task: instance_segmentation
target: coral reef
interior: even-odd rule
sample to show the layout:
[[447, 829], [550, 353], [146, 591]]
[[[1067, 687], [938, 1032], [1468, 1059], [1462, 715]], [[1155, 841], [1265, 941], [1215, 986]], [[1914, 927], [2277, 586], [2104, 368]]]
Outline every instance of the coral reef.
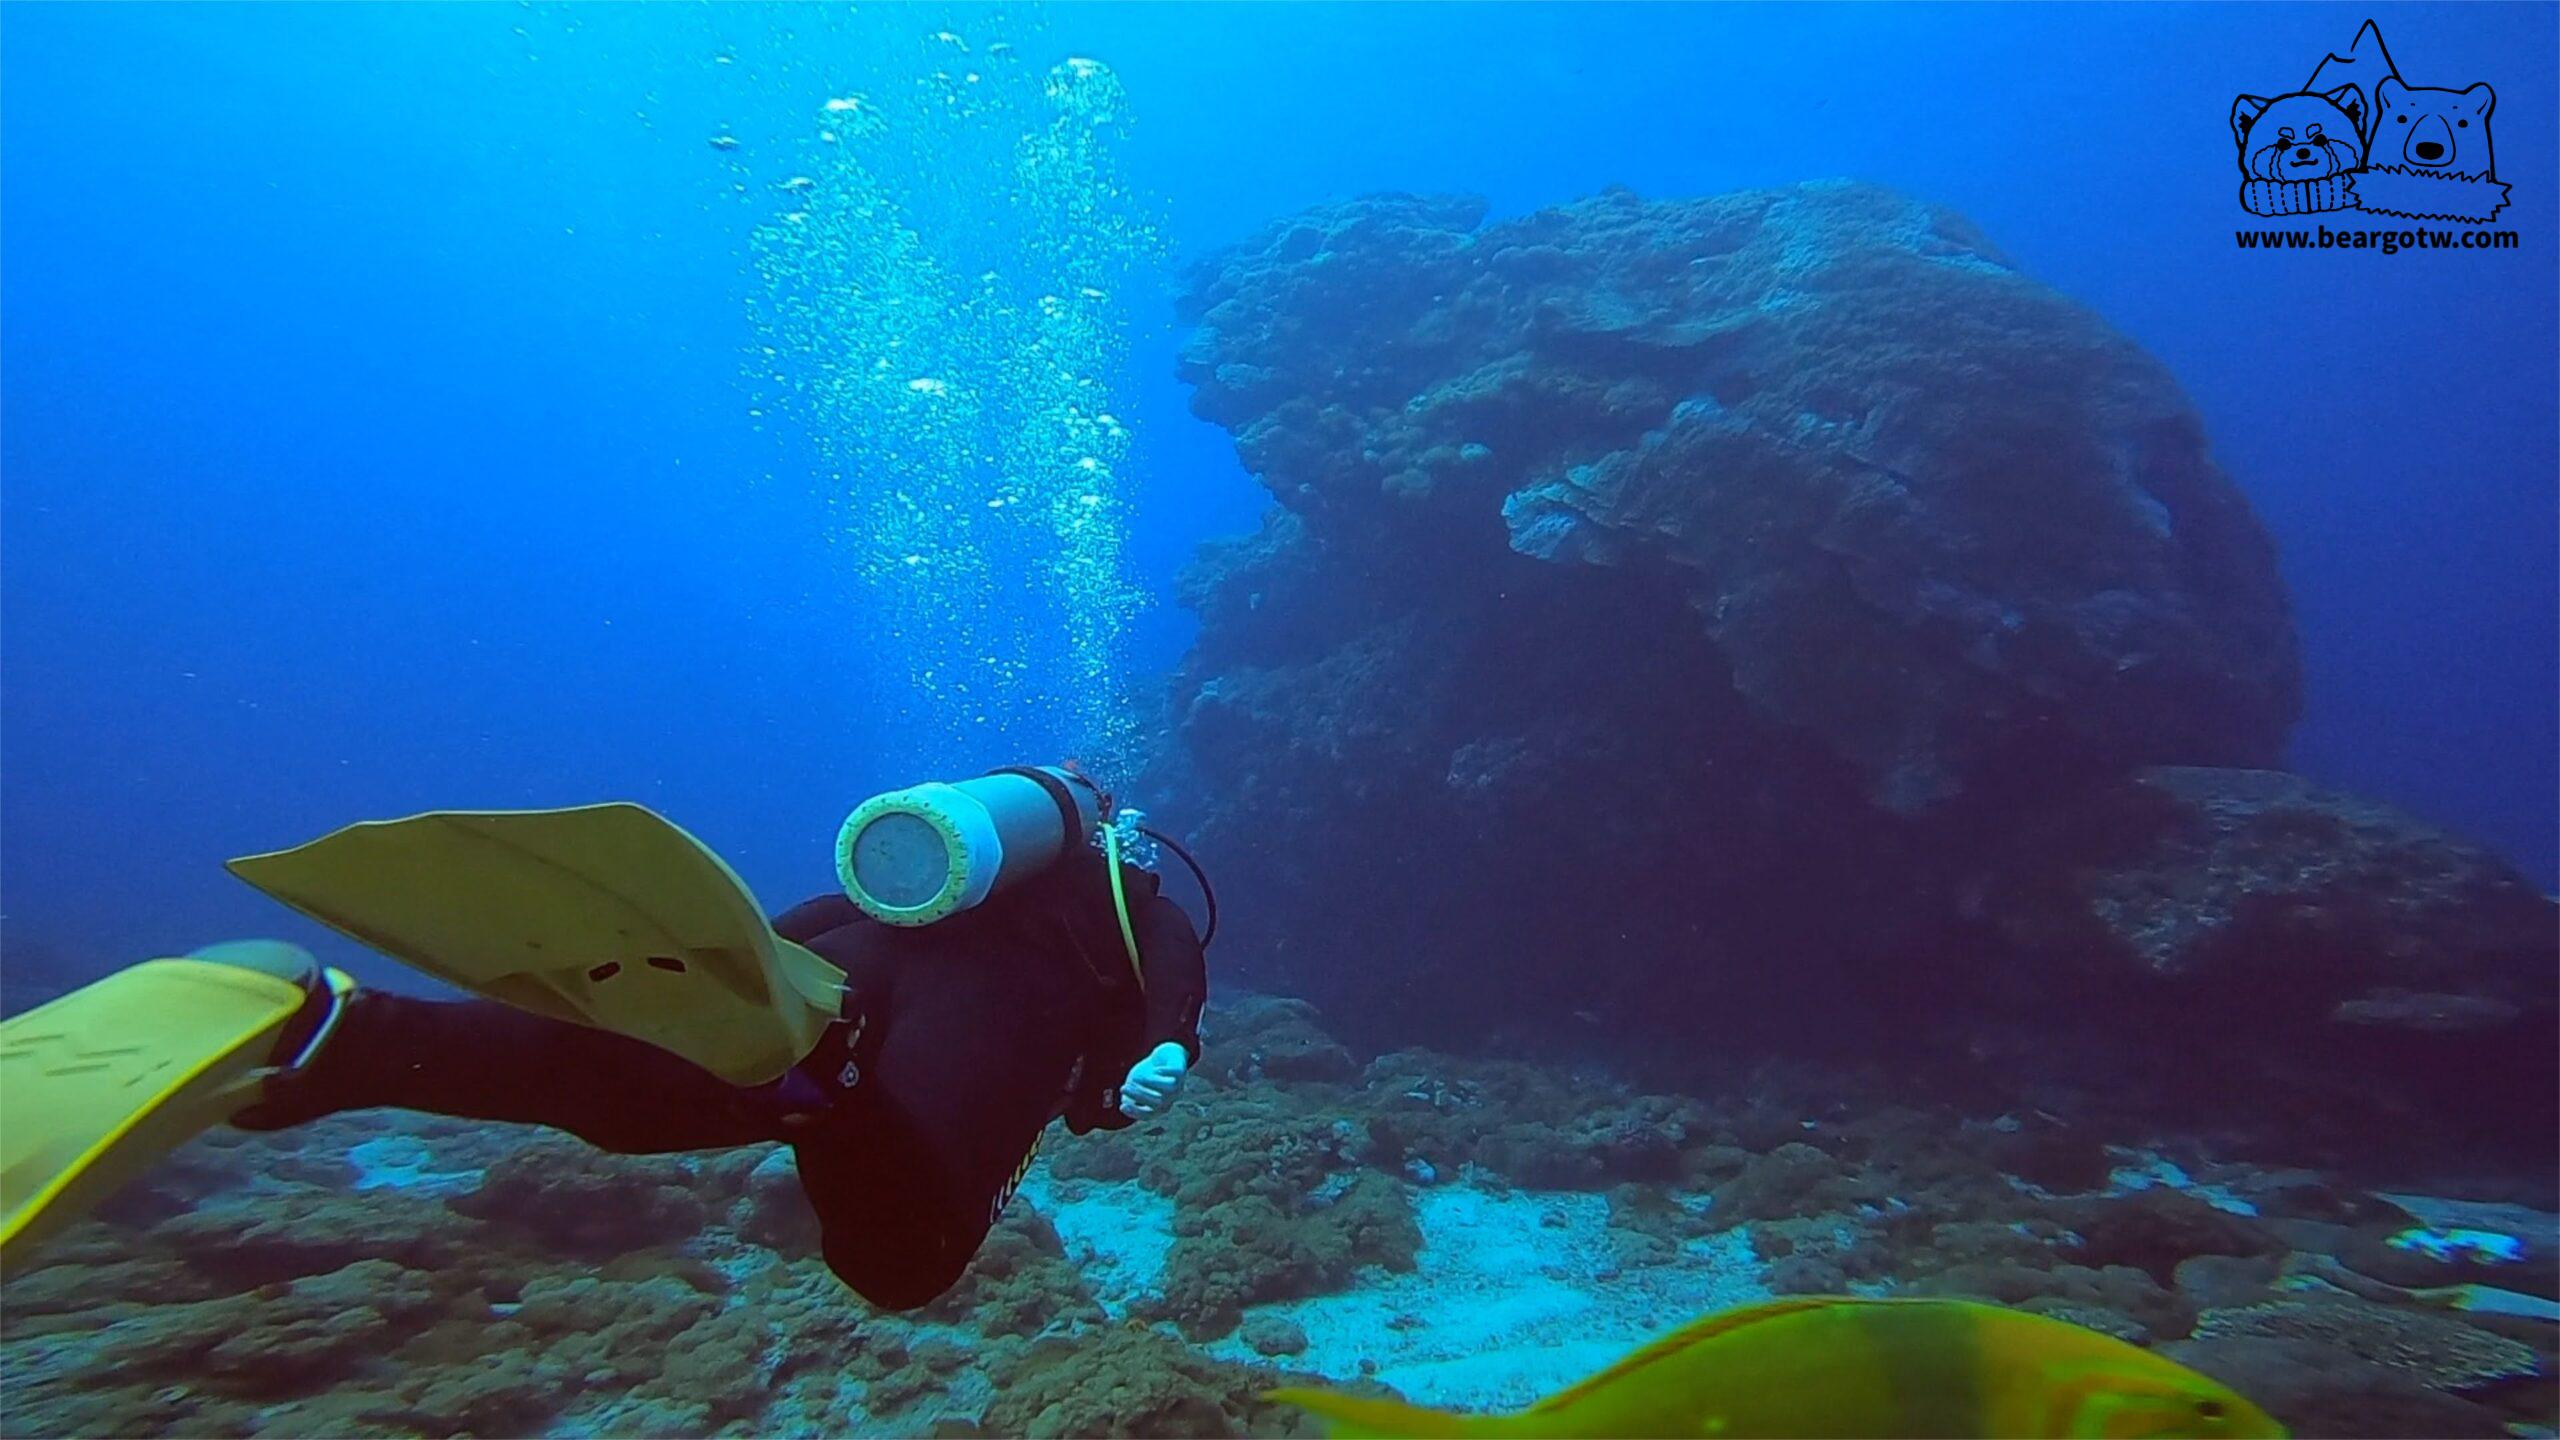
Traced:
[[1009, 1207], [958, 1284], [922, 1312], [925, 1318], [953, 1322], [972, 1318], [995, 1333], [1029, 1336], [1080, 1323], [1100, 1323], [1106, 1315], [1065, 1257], [1064, 1245], [1051, 1224], [1029, 1207]]
[[1308, 1338], [1303, 1328], [1295, 1322], [1276, 1316], [1256, 1316], [1242, 1327], [1242, 1339], [1258, 1354], [1273, 1357], [1282, 1357], [1304, 1353], [1308, 1345]]
[[[2560, 1070], [2560, 1020], [2555, 1020], [2554, 906], [2496, 857], [2394, 809], [2275, 772], [2158, 768], [2023, 815], [2009, 840], [1960, 883], [1999, 997], [1975, 1032], [1989, 1050], [2033, 1046], [2046, 1076], [2146, 1096], [2155, 1113], [2218, 1117], [2286, 1136], [2304, 1158], [2332, 1164], [2373, 1152], [2376, 1137], [2449, 1155], [2505, 1148], [2560, 1127], [2548, 1076]], [[2092, 1029], [2061, 1065], [2025, 1019], [2060, 1007], [2104, 1009], [2112, 1024]], [[2333, 1103], [2345, 1086], [2370, 1102], [2354, 1111]]]
[[[1651, 1053], [1662, 1066], [1874, 1055], [1941, 1099], [2031, 1093], [2057, 1120], [2011, 1142], [2013, 1174], [2051, 1189], [2093, 1185], [2087, 1123], [2215, 1125], [2256, 1147], [2291, 1134], [2307, 1163], [2445, 1156], [2549, 1134], [2560, 951], [2552, 904], [2493, 858], [2393, 811], [2258, 768], [2277, 756], [2297, 706], [2296, 642], [2269, 543], [2170, 376], [2104, 321], [2028, 277], [1961, 216], [1869, 186], [1834, 182], [1676, 202], [1617, 192], [1506, 220], [1468, 199], [1378, 195], [1288, 216], [1200, 264], [1189, 284], [1181, 375], [1277, 503], [1254, 535], [1206, 546], [1182, 587], [1202, 626], [1168, 693], [1168, 737], [1149, 783], [1256, 923], [1224, 961], [1315, 1001], [1357, 1040], [1556, 1058]], [[2391, 1156], [2306, 1112], [2346, 1083], [2389, 1107]], [[1340, 1084], [1345, 1058], [1298, 1037], [1250, 1064]], [[1622, 1163], [1598, 1137], [1540, 1180], [1576, 1184]]]
[[2494, 1409], [2429, 1388], [2416, 1379], [2315, 1341], [2247, 1337], [2177, 1343], [2162, 1347], [2166, 1355], [2234, 1386], [2287, 1422], [2296, 1434], [2446, 1440], [2450, 1437], [2503, 1437], [2518, 1433], [2509, 1428], [2510, 1418]]
[[1360, 1066], [1349, 1050], [1317, 1024], [1315, 1007], [1302, 1000], [1271, 996], [1244, 996], [1232, 1010], [1231, 1024], [1251, 1037], [1249, 1044], [1213, 1045], [1206, 1057], [1207, 1072], [1231, 1083], [1264, 1078], [1280, 1082], [1313, 1081], [1348, 1082], [1357, 1078]]
[[[210, 1136], [0, 1284], [0, 1348], [12, 1433], [545, 1434], [1314, 1434], [1305, 1415], [1259, 1401], [1280, 1362], [1328, 1384], [1384, 1379], [1431, 1403], [1511, 1407], [1570, 1381], [1688, 1314], [1777, 1293], [1946, 1293], [2007, 1303], [2158, 1346], [2231, 1378], [2299, 1428], [2324, 1434], [2485, 1433], [2547, 1417], [2555, 1335], [2546, 1321], [2457, 1311], [2348, 1263], [2437, 1277], [2461, 1267], [2386, 1242], [2419, 1222], [2513, 1236], [2508, 1285], [2551, 1289], [2560, 1220], [2541, 1209], [2369, 1195], [2336, 1175], [2118, 1144], [2059, 1168], [2090, 1185], [2062, 1194], [2005, 1173], [2027, 1122], [1909, 1104], [1857, 1074], [1761, 1070], [1747, 1088], [1674, 1096], [1528, 1062], [1399, 1051], [1360, 1065], [1302, 1004], [1234, 996], [1210, 1017], [1201, 1075], [1163, 1123], [1057, 1146], [953, 1292], [911, 1316], [869, 1311], [809, 1253], [776, 1151], [620, 1159], [527, 1131], [376, 1113], [264, 1136]], [[1276, 1079], [1270, 1058], [1337, 1053], [1306, 1071]], [[543, 1211], [621, 1205], [608, 1223]]]
[[1962, 218], [1865, 185], [1819, 184], [1667, 204], [1620, 192], [1486, 226], [1480, 202], [1378, 195], [1285, 219], [1203, 265], [1184, 304], [1198, 328], [1181, 362], [1199, 413], [1232, 429], [1246, 464], [1327, 542], [1463, 551], [1481, 574], [1502, 572], [1478, 546], [1488, 526], [1509, 552], [1558, 565], [1648, 573], [1671, 583], [1758, 716], [1817, 736], [1894, 804], [1926, 803], [2039, 727], [2060, 726], [2103, 755], [2240, 759], [2270, 755], [2297, 702], [2289, 622], [2264, 535], [2207, 459], [2194, 414], [2159, 367], [2085, 311], [2029, 280]]
[[547, 1250], [606, 1257], [690, 1238], [709, 1216], [707, 1175], [699, 1165], [668, 1158], [610, 1157], [572, 1140], [547, 1138], [521, 1147], [491, 1167], [482, 1186], [450, 1203], [454, 1212], [521, 1232], [527, 1240]]
[[1175, 1240], [1168, 1260], [1163, 1309], [1196, 1338], [1215, 1338], [1238, 1325], [1248, 1304], [1296, 1297], [1343, 1285], [1365, 1265], [1410, 1271], [1422, 1240], [1407, 1203], [1392, 1181], [1379, 1176], [1358, 1176], [1312, 1205], [1312, 1216], [1287, 1212], [1267, 1196], [1247, 1195], [1175, 1211]]
[[1267, 1078], [1255, 1056], [1284, 1049], [1308, 1029], [1304, 1009], [1266, 1005], [1247, 1012], [1270, 1026], [1269, 1046], [1261, 1029], [1228, 1029], [1203, 1054], [1201, 1087], [1215, 1086], [1215, 1102], [1180, 1109], [1152, 1132], [1099, 1137], [1052, 1161], [1052, 1174], [1069, 1179], [1136, 1179], [1173, 1200], [1173, 1236], [1156, 1311], [1179, 1321], [1186, 1332], [1202, 1338], [1225, 1334], [1240, 1322], [1246, 1305], [1331, 1289], [1368, 1264], [1410, 1270], [1419, 1241], [1400, 1184], [1382, 1175], [1358, 1173], [1359, 1126], [1320, 1107], [1311, 1107]]
[[1880, 1186], [1843, 1165], [1822, 1150], [1799, 1141], [1790, 1142], [1752, 1160], [1741, 1173], [1713, 1191], [1718, 1217], [1742, 1220], [1768, 1220], [1849, 1210], [1885, 1198]]
[[2408, 1376], [2432, 1388], [2458, 1392], [2537, 1372], [2541, 1365], [2533, 1348], [2441, 1314], [2383, 1305], [2344, 1294], [2315, 1292], [2203, 1313], [2194, 1332], [2199, 1341], [2236, 1336], [2314, 1341]]
[[2281, 1251], [2282, 1245], [2260, 1225], [2184, 1193], [2165, 1187], [2154, 1187], [2123, 1197], [2068, 1207], [2082, 1256], [2091, 1264], [2132, 1266], [2164, 1284], [2172, 1280], [2178, 1267], [2189, 1258], [2208, 1256], [2260, 1256]]
[[741, 1195], [730, 1216], [731, 1226], [745, 1239], [786, 1254], [816, 1255], [821, 1241], [819, 1219], [798, 1179], [796, 1166], [789, 1149], [777, 1146], [769, 1151], [748, 1170]]
[[982, 1422], [990, 1434], [1056, 1438], [1106, 1434], [1159, 1437], [1321, 1434], [1323, 1429], [1302, 1412], [1261, 1400], [1261, 1392], [1286, 1382], [1279, 1373], [1205, 1360], [1168, 1337], [1144, 1329], [1112, 1328], [1080, 1340], [1040, 1342], [998, 1375], [998, 1398]]

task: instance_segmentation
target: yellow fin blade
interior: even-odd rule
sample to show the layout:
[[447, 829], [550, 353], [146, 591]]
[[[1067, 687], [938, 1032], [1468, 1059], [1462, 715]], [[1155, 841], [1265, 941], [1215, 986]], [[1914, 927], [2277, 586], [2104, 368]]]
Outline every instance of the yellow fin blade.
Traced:
[[1701, 1343], [1751, 1325], [1797, 1313], [1844, 1304], [1891, 1303], [1887, 1301], [1864, 1302], [1837, 1297], [1807, 1296], [1783, 1299], [1717, 1312], [1655, 1339], [1605, 1369], [1543, 1399], [1524, 1413], [1535, 1414], [1557, 1410], [1620, 1378]]
[[1264, 1392], [1267, 1400], [1296, 1405], [1324, 1419], [1333, 1440], [1421, 1440], [1425, 1437], [1460, 1437], [1493, 1433], [1484, 1421], [1494, 1417], [1473, 1417], [1382, 1398], [1363, 1397], [1310, 1388], [1283, 1388]]
[[269, 1049], [307, 997], [292, 980], [195, 957], [145, 961], [0, 1023], [0, 1264], [16, 1265], [20, 1257], [177, 1147], [251, 1100]]
[[618, 802], [540, 811], [445, 811], [351, 825], [294, 849], [234, 859], [230, 871], [275, 899], [399, 961], [458, 988], [546, 1017], [618, 1033], [662, 1048], [741, 1086], [773, 1081], [810, 1052], [841, 1010], [842, 973], [819, 956], [776, 936], [742, 879], [700, 840], [643, 806]]

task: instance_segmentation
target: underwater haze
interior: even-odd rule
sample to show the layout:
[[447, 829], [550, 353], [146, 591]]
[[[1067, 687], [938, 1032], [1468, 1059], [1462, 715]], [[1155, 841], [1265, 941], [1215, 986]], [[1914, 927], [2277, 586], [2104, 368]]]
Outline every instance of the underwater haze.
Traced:
[[[0, 1385], [11, 1434], [1319, 1433], [1271, 1386], [1386, 1387], [1419, 1406], [1515, 1409], [1701, 1313], [1789, 1295], [1981, 1299], [2118, 1337], [2233, 1387], [2299, 1433], [2549, 1434], [2560, 1422], [2560, 953], [2560, 97], [2551, 6], [82, 4], [0, 5], [0, 997], [14, 1017], [140, 960], [272, 934], [380, 991], [453, 992], [235, 880], [223, 862], [415, 812], [641, 803], [700, 837], [771, 911], [839, 890], [834, 845], [848, 811], [889, 788], [1073, 759], [1196, 853], [1220, 905], [1202, 1047], [1163, 1117], [1049, 1146], [956, 1289], [895, 1315], [838, 1286], [781, 1149], [615, 1157], [541, 1130], [373, 1108], [269, 1133], [215, 1128], [7, 1273]], [[1207, 897], [1149, 848], [1194, 924]]]

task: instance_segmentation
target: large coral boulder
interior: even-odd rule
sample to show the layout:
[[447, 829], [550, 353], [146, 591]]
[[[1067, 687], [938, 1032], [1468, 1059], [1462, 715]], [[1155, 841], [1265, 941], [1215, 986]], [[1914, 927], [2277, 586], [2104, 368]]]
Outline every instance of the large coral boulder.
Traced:
[[1203, 262], [1183, 303], [1195, 326], [1180, 371], [1278, 503], [1255, 535], [1207, 547], [1183, 587], [1202, 629], [1170, 689], [1171, 738], [1146, 786], [1198, 843], [1231, 903], [1224, 973], [1311, 999], [1355, 1042], [1630, 1053], [1853, 1055], [2008, 1097], [2045, 1078], [2137, 1108], [2207, 1106], [2266, 1133], [2349, 1078], [2390, 1101], [2394, 1134], [2513, 1133], [2514, 1109], [2480, 1104], [2549, 1053], [2526, 1042], [2552, 1011], [2551, 911], [2492, 859], [2393, 814], [2269, 771], [2298, 708], [2298, 651], [2270, 543], [2166, 370], [2090, 311], [2030, 278], [1960, 216], [1871, 186], [1824, 183], [1675, 203], [1623, 193], [1489, 224], [1478, 202], [1390, 195], [1311, 209]]
[[2209, 457], [2197, 416], [2163, 368], [2089, 311], [2026, 276], [1960, 216], [1862, 184], [1823, 184], [1654, 204], [1623, 191], [1486, 227], [1476, 202], [1386, 196], [1320, 209], [1275, 225], [1206, 265], [1187, 301], [1199, 327], [1182, 360], [1200, 414], [1233, 428], [1245, 463], [1325, 540], [1373, 555], [1413, 552], [1499, 575], [1501, 553], [1642, 573], [1687, 607], [1655, 618], [1709, 636], [1757, 717], [1817, 737], [1896, 809], [1923, 807], [2028, 745], [2074, 749], [2099, 762], [2259, 762], [2273, 757], [2298, 703], [2291, 621], [2264, 530]]
[[1487, 226], [1476, 202], [1383, 196], [1309, 211], [1203, 263], [1184, 303], [1197, 324], [1181, 370], [1281, 506], [1254, 537], [1208, 548], [1184, 585], [1203, 629], [1171, 692], [1176, 742], [1150, 788], [1202, 799], [1190, 821], [1243, 911], [1287, 921], [1241, 935], [1245, 971], [1389, 1033], [1482, 1034], [1504, 1013], [1764, 1024], [1771, 1012], [1835, 1015], [1875, 980], [1832, 964], [1929, 923], [1914, 875], [1940, 848], [1938, 817], [2156, 762], [2261, 763], [2275, 753], [2297, 705], [2294, 636], [2264, 531], [2208, 457], [2196, 417], [2160, 366], [2086, 310], [2023, 275], [1960, 218], [1868, 186], [1817, 185], [1670, 204], [1622, 193]]

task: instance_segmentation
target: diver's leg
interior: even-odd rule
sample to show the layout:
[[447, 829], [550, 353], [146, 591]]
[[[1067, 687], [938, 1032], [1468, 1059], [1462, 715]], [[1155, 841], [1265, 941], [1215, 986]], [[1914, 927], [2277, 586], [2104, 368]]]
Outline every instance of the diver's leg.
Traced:
[[333, 1030], [304, 1067], [269, 1082], [266, 1096], [232, 1120], [247, 1129], [276, 1129], [344, 1110], [393, 1106], [455, 1117], [550, 1126], [617, 1153], [649, 1153], [734, 1146], [783, 1139], [782, 1105], [767, 1087], [741, 1088], [643, 1041], [482, 1001], [444, 1002], [361, 989], [348, 998]]
[[849, 1058], [827, 1045], [813, 1059], [839, 1070], [851, 1058], [861, 1077], [797, 1145], [800, 1173], [823, 1225], [823, 1255], [837, 1275], [872, 1303], [899, 1311], [926, 1305], [956, 1283], [1010, 1197], [1048, 1124], [1059, 1111], [1076, 1057], [1069, 999], [1042, 994], [1041, 982], [993, 962], [906, 976], [878, 1022], [878, 1043]]

